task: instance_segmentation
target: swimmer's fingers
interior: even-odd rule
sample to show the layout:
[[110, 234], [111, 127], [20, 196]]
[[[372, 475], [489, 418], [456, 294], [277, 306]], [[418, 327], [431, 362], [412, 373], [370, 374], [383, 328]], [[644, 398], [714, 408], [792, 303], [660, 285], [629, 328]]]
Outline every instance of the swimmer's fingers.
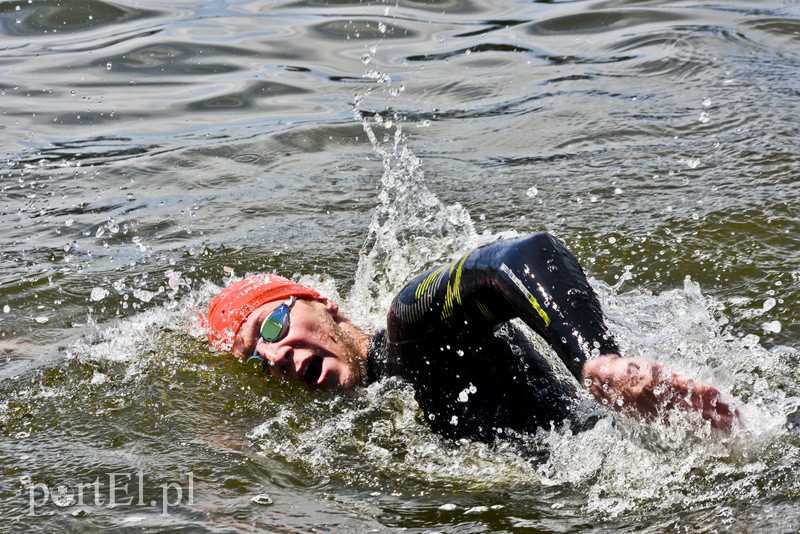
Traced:
[[740, 412], [733, 404], [723, 399], [721, 394], [717, 388], [707, 383], [682, 380], [687, 383], [676, 391], [676, 407], [700, 412], [703, 419], [709, 422], [713, 429], [728, 432], [732, 429], [734, 422], [740, 418]]
[[618, 411], [650, 420], [659, 419], [666, 422], [670, 413], [674, 410], [697, 412], [716, 430], [729, 432], [740, 413], [732, 404], [724, 400], [718, 389], [707, 383], [697, 382], [667, 370], [663, 365], [643, 359], [626, 359], [611, 355], [589, 360], [584, 366], [584, 383], [592, 394], [598, 401], [611, 407]]

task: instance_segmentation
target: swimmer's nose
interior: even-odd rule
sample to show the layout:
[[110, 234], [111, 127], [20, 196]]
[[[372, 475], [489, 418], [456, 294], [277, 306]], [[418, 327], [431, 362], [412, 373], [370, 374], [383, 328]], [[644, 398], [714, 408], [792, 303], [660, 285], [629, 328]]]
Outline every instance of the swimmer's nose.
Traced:
[[280, 343], [268, 343], [262, 341], [259, 345], [256, 350], [265, 360], [269, 366], [277, 370], [281, 375], [287, 375], [293, 367], [293, 349], [288, 345]]

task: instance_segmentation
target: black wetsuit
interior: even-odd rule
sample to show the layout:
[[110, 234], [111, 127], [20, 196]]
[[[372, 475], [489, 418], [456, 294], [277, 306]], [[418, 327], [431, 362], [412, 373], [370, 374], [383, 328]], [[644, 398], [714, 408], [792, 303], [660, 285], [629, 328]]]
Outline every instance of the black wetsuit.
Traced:
[[568, 417], [576, 386], [558, 377], [548, 360], [537, 351], [528, 336], [508, 321], [519, 318], [547, 341], [574, 377], [580, 379], [584, 362], [595, 350], [597, 354], [619, 353], [618, 347], [607, 331], [599, 303], [579, 264], [559, 240], [545, 232], [514, 240], [498, 242], [479, 248], [451, 264], [432, 269], [409, 282], [393, 301], [388, 315], [387, 330], [374, 335], [368, 355], [368, 378], [372, 381], [385, 376], [399, 375], [413, 384], [416, 398], [431, 427], [439, 433], [452, 438], [465, 437], [489, 441], [508, 432], [530, 432]]

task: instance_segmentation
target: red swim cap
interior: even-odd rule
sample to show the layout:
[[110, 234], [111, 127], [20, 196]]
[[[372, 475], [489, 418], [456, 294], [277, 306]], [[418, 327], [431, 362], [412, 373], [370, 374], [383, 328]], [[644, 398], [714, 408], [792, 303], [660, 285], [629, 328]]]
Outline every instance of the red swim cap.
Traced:
[[219, 350], [230, 350], [236, 334], [251, 313], [266, 303], [285, 299], [292, 296], [315, 300], [322, 300], [321, 295], [315, 291], [285, 278], [276, 275], [260, 274], [243, 279], [228, 286], [219, 293], [210, 303], [207, 321], [207, 334], [209, 341], [213, 347]]

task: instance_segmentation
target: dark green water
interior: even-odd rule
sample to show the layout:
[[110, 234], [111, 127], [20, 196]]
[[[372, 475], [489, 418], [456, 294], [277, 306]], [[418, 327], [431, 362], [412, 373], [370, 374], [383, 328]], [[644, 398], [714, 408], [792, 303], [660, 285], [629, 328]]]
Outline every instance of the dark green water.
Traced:
[[[371, 532], [797, 532], [800, 528], [799, 344], [800, 206], [798, 131], [800, 111], [800, 3], [793, 1], [695, 3], [647, 1], [506, 2], [134, 2], [24, 0], [0, 3], [0, 441], [0, 528], [4, 531]], [[411, 276], [474, 245], [539, 229], [557, 233], [576, 252], [601, 296], [612, 328], [626, 353], [654, 358], [692, 376], [713, 382], [739, 402], [746, 419], [730, 438], [710, 437], [686, 420], [656, 428], [609, 416], [587, 398], [580, 409], [602, 420], [583, 434], [560, 428], [495, 446], [444, 442], [425, 428], [408, 387], [390, 380], [346, 396], [311, 393], [266, 379], [206, 347], [195, 317], [227, 278], [264, 270], [304, 279], [338, 300], [364, 328], [377, 328], [393, 293]]]

